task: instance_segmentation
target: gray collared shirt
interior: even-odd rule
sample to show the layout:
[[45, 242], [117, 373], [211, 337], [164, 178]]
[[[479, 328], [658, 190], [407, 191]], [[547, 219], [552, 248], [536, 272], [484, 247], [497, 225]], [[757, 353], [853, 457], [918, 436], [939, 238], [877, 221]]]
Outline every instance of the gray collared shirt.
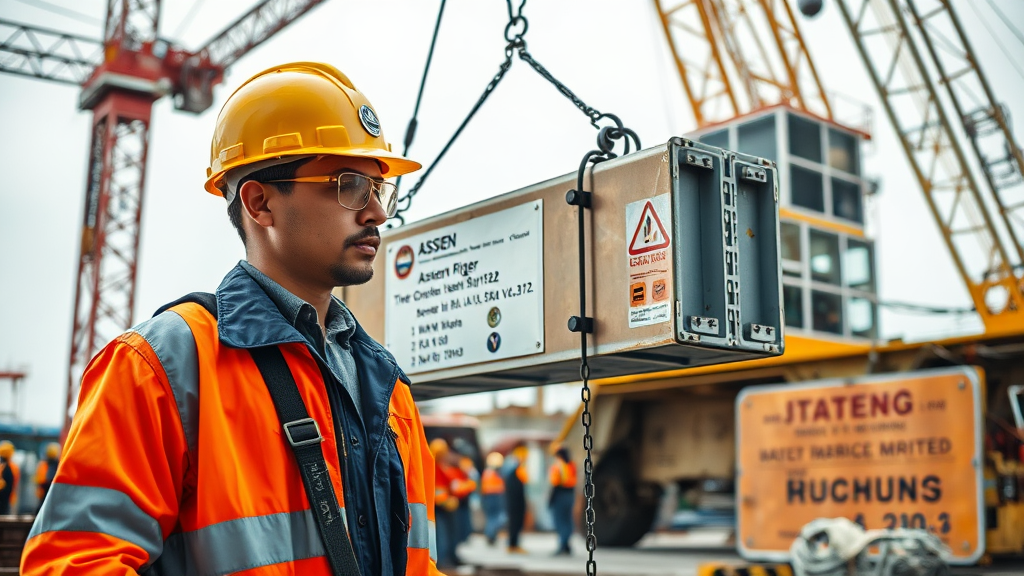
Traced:
[[327, 337], [325, 342], [316, 311], [314, 307], [288, 291], [275, 281], [244, 260], [238, 263], [267, 294], [285, 318], [310, 344], [329, 368], [332, 374], [343, 386], [349, 394], [362, 420], [362, 397], [358, 374], [351, 348], [350, 341], [356, 330], [356, 323], [354, 317], [341, 301], [332, 296], [325, 323]]

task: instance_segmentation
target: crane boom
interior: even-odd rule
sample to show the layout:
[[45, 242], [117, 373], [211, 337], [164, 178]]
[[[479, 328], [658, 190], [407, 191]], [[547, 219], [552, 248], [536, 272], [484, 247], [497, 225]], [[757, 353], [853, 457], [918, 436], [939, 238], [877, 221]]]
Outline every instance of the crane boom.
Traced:
[[[928, 205], [987, 331], [998, 331], [1018, 325], [1024, 312], [1024, 293], [1007, 250], [1004, 245], [962, 147], [914, 40], [898, 0], [837, 0], [843, 21], [847, 25], [925, 196]], [[928, 27], [921, 27], [922, 34], [928, 35]], [[945, 9], [952, 15], [952, 8], [946, 4]]]
[[223, 69], [229, 66], [257, 46], [318, 5], [326, 0], [265, 0], [234, 21], [195, 52], [202, 58]]
[[1008, 237], [1008, 244], [1014, 251], [1018, 263], [1024, 262], [1024, 245], [1020, 242], [1024, 235], [1024, 159], [1020, 146], [1015, 141], [1004, 109], [997, 101], [949, 0], [905, 0], [911, 15], [938, 73], [938, 85], [944, 86], [977, 160]]
[[0, 72], [49, 80], [67, 84], [78, 85], [83, 83], [103, 58], [103, 43], [96, 39], [0, 19]]
[[699, 127], [704, 126], [767, 106], [782, 103], [824, 118], [832, 119], [832, 110], [789, 4], [784, 0], [686, 0], [670, 5], [669, 0], [653, 0], [665, 32], [672, 55]]

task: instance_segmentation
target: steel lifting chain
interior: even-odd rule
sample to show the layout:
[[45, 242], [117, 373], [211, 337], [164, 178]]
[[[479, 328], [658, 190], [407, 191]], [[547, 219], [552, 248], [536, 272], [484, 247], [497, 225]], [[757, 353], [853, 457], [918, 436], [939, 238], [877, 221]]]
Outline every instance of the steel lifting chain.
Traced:
[[578, 169], [576, 189], [565, 194], [567, 203], [578, 207], [579, 296], [580, 304], [580, 315], [569, 318], [568, 330], [581, 333], [581, 353], [580, 378], [582, 382], [581, 397], [583, 404], [581, 423], [583, 427], [583, 448], [586, 455], [584, 461], [584, 483], [586, 538], [588, 557], [586, 564], [587, 576], [596, 576], [597, 569], [594, 555], [597, 545], [594, 529], [596, 518], [593, 502], [595, 495], [593, 455], [592, 416], [590, 409], [592, 390], [589, 383], [591, 373], [588, 358], [588, 335], [594, 331], [594, 320], [586, 315], [586, 255], [585, 212], [592, 204], [592, 192], [584, 191], [584, 178], [587, 167], [616, 157], [613, 149], [616, 140], [623, 140], [624, 153], [629, 154], [631, 140], [638, 150], [642, 146], [634, 131], [624, 127], [618, 118], [611, 114], [601, 114], [598, 118], [610, 118], [616, 125], [601, 128], [598, 137], [598, 150], [587, 151]]
[[[513, 5], [513, 0], [506, 0], [509, 18], [504, 31], [504, 37], [507, 43], [505, 49], [505, 58], [498, 70], [466, 117], [439, 153], [412, 187], [399, 197], [395, 218], [404, 225], [403, 213], [410, 208], [412, 200], [417, 194], [438, 163], [446, 154], [459, 136], [511, 68], [514, 54], [518, 54], [519, 58], [529, 64], [535, 71], [552, 84], [581, 111], [587, 116], [594, 127], [600, 129], [598, 121], [606, 117], [611, 117], [587, 105], [566, 86], [557, 79], [528, 52], [524, 37], [529, 27], [528, 21], [522, 13], [527, 0], [521, 0], [517, 9]], [[407, 130], [406, 151], [413, 139]], [[415, 126], [410, 122], [410, 130], [415, 131]], [[621, 123], [617, 121], [618, 129], [622, 128]], [[431, 50], [432, 54], [434, 44], [432, 41]], [[427, 75], [424, 70], [424, 83]], [[438, 26], [441, 22], [439, 13]]]
[[[601, 112], [585, 103], [564, 84], [557, 79], [528, 52], [524, 37], [530, 25], [522, 13], [527, 0], [520, 0], [518, 8], [513, 7], [513, 0], [506, 0], [509, 19], [504, 31], [506, 43], [505, 58], [498, 70], [468, 114], [452, 136], [412, 188], [398, 199], [399, 206], [395, 218], [404, 225], [402, 213], [409, 209], [412, 201], [436, 166], [511, 68], [513, 55], [518, 53], [519, 58], [527, 63], [590, 119], [591, 124], [600, 130], [597, 137], [598, 150], [592, 150], [585, 155], [578, 169], [576, 190], [569, 191], [566, 196], [567, 203], [578, 206], [579, 278], [580, 314], [569, 319], [569, 330], [581, 333], [581, 356], [580, 377], [582, 382], [581, 397], [583, 404], [581, 423], [584, 429], [583, 446], [586, 456], [584, 462], [584, 484], [587, 562], [586, 576], [596, 576], [597, 568], [594, 558], [597, 542], [594, 530], [596, 518], [593, 502], [595, 498], [591, 402], [590, 369], [588, 361], [588, 334], [593, 333], [594, 319], [586, 316], [586, 297], [585, 210], [591, 206], [591, 193], [584, 191], [584, 178], [587, 167], [616, 157], [614, 150], [616, 141], [623, 140], [624, 155], [631, 152], [631, 141], [638, 151], [642, 145], [635, 132], [625, 127], [616, 115]], [[405, 141], [407, 151], [415, 130], [415, 114]], [[428, 70], [441, 18], [440, 12], [427, 63]], [[614, 125], [601, 127], [598, 122], [604, 119], [610, 120]], [[421, 94], [427, 73], [425, 68]]]

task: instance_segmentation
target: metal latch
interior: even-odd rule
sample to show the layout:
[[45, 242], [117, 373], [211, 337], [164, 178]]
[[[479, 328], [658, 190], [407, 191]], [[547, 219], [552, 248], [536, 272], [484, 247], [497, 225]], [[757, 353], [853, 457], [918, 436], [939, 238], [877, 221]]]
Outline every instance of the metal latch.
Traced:
[[713, 169], [713, 160], [711, 156], [690, 150], [686, 152], [686, 156], [685, 160], [687, 164], [708, 169]]
[[749, 324], [749, 338], [754, 341], [765, 343], [771, 343], [775, 342], [775, 329], [770, 326], [755, 324]]
[[712, 317], [690, 316], [689, 319], [689, 324], [690, 330], [694, 332], [712, 336], [717, 336], [720, 323], [718, 319]]
[[755, 181], [763, 183], [767, 183], [767, 173], [765, 169], [751, 166], [743, 166], [741, 176], [743, 179]]

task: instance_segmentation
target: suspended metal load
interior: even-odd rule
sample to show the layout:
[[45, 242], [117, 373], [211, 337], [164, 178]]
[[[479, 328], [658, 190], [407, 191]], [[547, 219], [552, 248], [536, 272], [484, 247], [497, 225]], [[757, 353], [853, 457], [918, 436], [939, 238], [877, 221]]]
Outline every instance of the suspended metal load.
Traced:
[[[592, 379], [781, 355], [784, 347], [778, 239], [778, 182], [774, 162], [675, 137], [666, 144], [598, 164], [584, 181], [591, 203], [585, 228], [588, 312], [594, 327], [588, 344]], [[580, 380], [579, 337], [565, 321], [579, 312], [578, 279], [579, 251], [577, 207], [566, 204], [567, 193], [577, 196], [575, 172], [384, 233], [373, 281], [344, 289], [342, 296], [369, 334], [384, 342], [414, 382], [414, 395], [423, 398]]]

